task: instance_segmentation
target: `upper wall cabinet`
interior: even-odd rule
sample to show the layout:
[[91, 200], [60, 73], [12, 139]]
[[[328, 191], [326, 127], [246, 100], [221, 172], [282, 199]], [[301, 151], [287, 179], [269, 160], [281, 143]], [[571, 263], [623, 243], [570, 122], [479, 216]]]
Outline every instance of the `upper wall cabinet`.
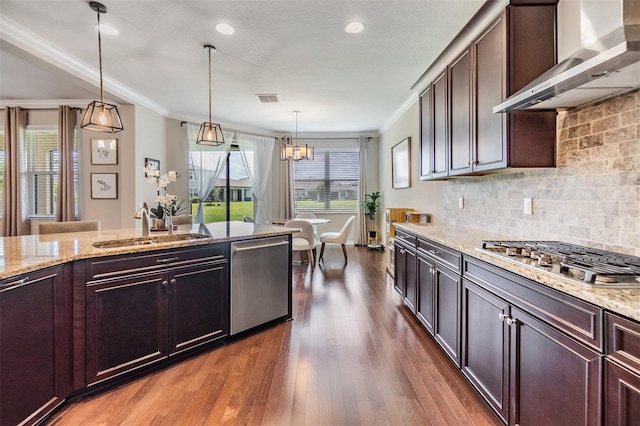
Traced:
[[[430, 167], [421, 166], [420, 180], [437, 179], [510, 168], [555, 166], [555, 112], [525, 112], [498, 114], [492, 112], [493, 107], [554, 65], [556, 61], [555, 34], [556, 1], [538, 1], [534, 2], [518, 1], [511, 4], [488, 26], [476, 32], [478, 34], [434, 80], [421, 95], [421, 151], [421, 160], [430, 160]], [[463, 31], [476, 31], [472, 21]]]

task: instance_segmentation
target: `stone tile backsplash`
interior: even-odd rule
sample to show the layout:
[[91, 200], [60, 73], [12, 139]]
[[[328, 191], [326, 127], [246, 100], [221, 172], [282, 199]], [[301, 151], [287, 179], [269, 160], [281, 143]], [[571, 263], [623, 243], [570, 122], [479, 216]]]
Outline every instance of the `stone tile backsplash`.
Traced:
[[[445, 183], [445, 223], [456, 224], [503, 234], [515, 239], [558, 240], [640, 256], [640, 91], [636, 90], [604, 102], [557, 113], [557, 167], [552, 169], [533, 169], [521, 172], [450, 180]], [[524, 198], [533, 198], [533, 215], [524, 215]], [[458, 197], [464, 197], [464, 210], [458, 207]]]

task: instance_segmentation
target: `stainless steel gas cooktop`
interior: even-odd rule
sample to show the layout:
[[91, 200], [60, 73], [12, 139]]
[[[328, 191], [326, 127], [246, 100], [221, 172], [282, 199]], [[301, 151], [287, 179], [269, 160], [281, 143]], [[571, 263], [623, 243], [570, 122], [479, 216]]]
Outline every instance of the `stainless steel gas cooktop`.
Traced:
[[571, 279], [583, 285], [591, 287], [622, 288], [640, 288], [640, 258], [633, 256], [555, 241], [522, 241], [484, 240], [479, 251], [522, 265], [538, 270], [544, 270], [553, 274]]

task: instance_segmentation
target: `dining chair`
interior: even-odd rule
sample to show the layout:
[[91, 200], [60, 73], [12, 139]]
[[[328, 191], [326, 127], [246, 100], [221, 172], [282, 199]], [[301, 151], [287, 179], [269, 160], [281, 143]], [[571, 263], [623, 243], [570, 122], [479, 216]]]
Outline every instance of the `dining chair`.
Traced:
[[191, 225], [192, 223], [192, 215], [179, 215], [177, 216], [173, 216], [171, 220], [173, 225]]
[[324, 248], [326, 243], [333, 244], [341, 244], [344, 256], [345, 262], [346, 264], [347, 260], [346, 242], [351, 230], [352, 225], [356, 217], [355, 215], [347, 219], [347, 220], [340, 230], [339, 232], [326, 232], [321, 234], [320, 238], [321, 246], [319, 258], [319, 261], [322, 260]]
[[244, 216], [243, 219], [244, 222], [249, 223], [255, 223], [254, 219], [252, 217], [248, 216]]
[[297, 218], [295, 219], [315, 219], [316, 217], [315, 213], [303, 212], [302, 213], [298, 213], [295, 217]]
[[314, 234], [312, 225], [307, 221], [293, 219], [295, 220], [290, 220], [285, 223], [284, 227], [297, 229], [299, 230], [292, 234], [292, 251], [306, 251], [308, 256], [309, 263], [312, 270], [314, 267], [314, 258], [313, 251], [315, 244]]
[[100, 220], [85, 220], [83, 221], [68, 221], [44, 223], [39, 224], [39, 234], [68, 233], [68, 232], [99, 231], [100, 229]]

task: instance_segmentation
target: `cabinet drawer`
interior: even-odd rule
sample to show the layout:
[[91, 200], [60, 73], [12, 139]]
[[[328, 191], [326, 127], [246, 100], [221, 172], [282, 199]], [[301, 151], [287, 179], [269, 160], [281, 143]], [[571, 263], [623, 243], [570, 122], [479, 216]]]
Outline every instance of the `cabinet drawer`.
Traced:
[[461, 267], [461, 254], [458, 252], [433, 242], [421, 239], [418, 239], [418, 250], [429, 254], [437, 261], [457, 273], [460, 273]]
[[539, 283], [529, 280], [477, 259], [465, 256], [463, 260], [463, 271], [464, 277], [478, 284], [531, 314], [599, 351], [603, 350], [602, 328], [603, 320], [603, 313], [602, 309]]
[[206, 259], [208, 261], [225, 261], [227, 258], [227, 244], [222, 243], [218, 244], [213, 244], [191, 249], [170, 249], [148, 252], [141, 254], [127, 254], [100, 258], [87, 261], [85, 271], [87, 281], [88, 280], [108, 278], [115, 275], [139, 273], [163, 269], [169, 267], [183, 266], [201, 262]]
[[411, 248], [416, 248], [417, 237], [396, 228], [395, 233], [395, 237], [394, 242], [399, 242]]
[[609, 357], [637, 372], [640, 373], [640, 324], [608, 312], [605, 315], [605, 320], [607, 336], [606, 353]]

